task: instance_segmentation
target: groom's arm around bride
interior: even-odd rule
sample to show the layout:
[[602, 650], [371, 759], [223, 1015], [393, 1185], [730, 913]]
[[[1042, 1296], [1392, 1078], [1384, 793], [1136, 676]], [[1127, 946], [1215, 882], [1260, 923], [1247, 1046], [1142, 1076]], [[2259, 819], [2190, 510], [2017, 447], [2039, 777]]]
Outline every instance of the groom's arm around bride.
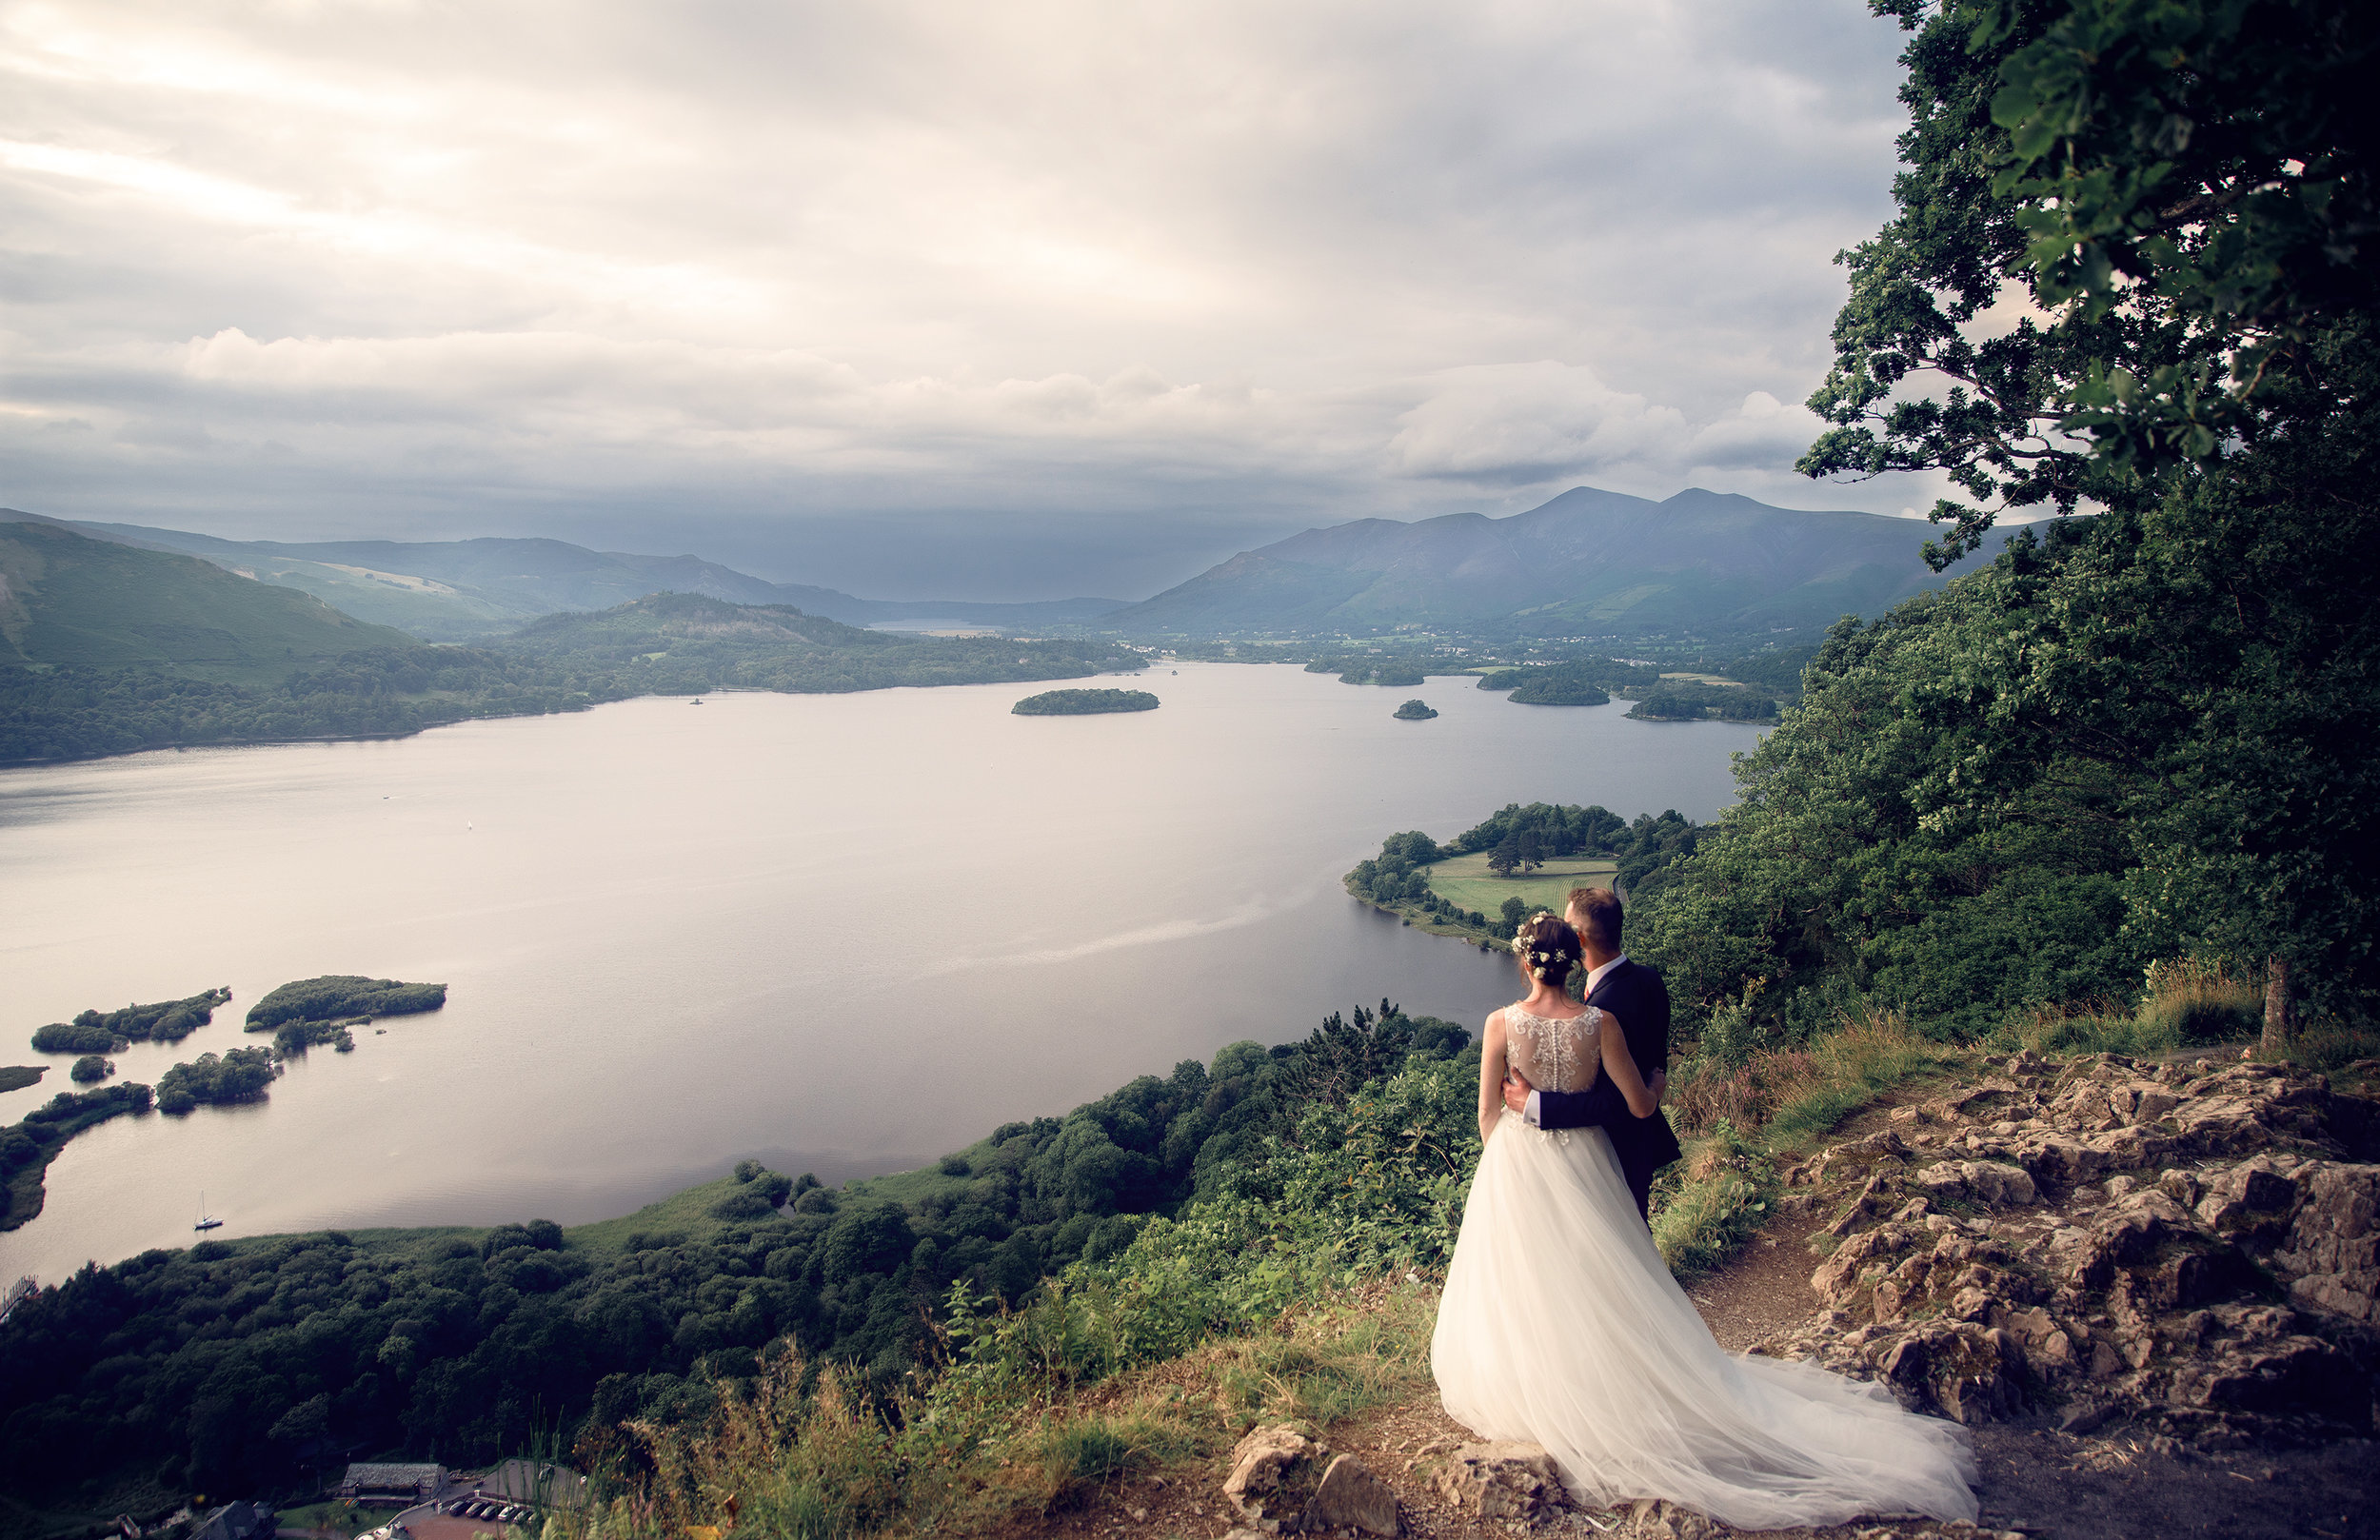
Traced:
[[[1579, 935], [1589, 970], [1586, 1004], [1606, 1011], [1620, 1022], [1632, 1057], [1648, 1083], [1666, 1072], [1671, 1010], [1666, 987], [1657, 972], [1627, 958], [1622, 949], [1622, 905], [1611, 889], [1575, 889], [1564, 918]], [[1636, 1118], [1610, 1076], [1601, 1075], [1588, 1090], [1572, 1094], [1532, 1091], [1514, 1083], [1506, 1088], [1506, 1101], [1542, 1129], [1603, 1126], [1641, 1214], [1649, 1214], [1649, 1194], [1655, 1175], [1681, 1154], [1676, 1135], [1658, 1108], [1648, 1117]]]

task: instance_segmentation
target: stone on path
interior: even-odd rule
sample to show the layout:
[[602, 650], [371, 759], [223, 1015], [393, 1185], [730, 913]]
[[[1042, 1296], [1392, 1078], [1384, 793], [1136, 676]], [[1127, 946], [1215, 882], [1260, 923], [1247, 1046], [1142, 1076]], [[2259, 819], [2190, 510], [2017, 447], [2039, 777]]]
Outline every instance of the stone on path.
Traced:
[[1540, 1445], [1512, 1441], [1492, 1441], [1461, 1445], [1453, 1451], [1437, 1478], [1438, 1491], [1460, 1514], [1483, 1519], [1531, 1520], [1543, 1510], [1568, 1504], [1556, 1461]]
[[1355, 1530], [1370, 1535], [1394, 1536], [1399, 1533], [1398, 1501], [1393, 1489], [1351, 1455], [1341, 1453], [1331, 1460], [1303, 1514], [1302, 1527], [1310, 1530]]
[[1296, 1530], [1319, 1481], [1327, 1448], [1283, 1424], [1254, 1428], [1233, 1450], [1233, 1468], [1222, 1488], [1225, 1499], [1246, 1523], [1268, 1535]]

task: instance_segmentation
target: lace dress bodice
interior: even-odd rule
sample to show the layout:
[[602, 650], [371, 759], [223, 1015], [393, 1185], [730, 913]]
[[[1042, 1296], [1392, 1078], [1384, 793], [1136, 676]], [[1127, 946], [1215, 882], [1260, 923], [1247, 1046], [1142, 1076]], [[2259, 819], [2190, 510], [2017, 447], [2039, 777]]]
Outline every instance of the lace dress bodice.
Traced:
[[1508, 1064], [1536, 1090], [1573, 1093], [1591, 1087], [1600, 1065], [1600, 1050], [1597, 1036], [1604, 1013], [1591, 1006], [1576, 1017], [1560, 1018], [1537, 1016], [1517, 1003], [1505, 1010]]

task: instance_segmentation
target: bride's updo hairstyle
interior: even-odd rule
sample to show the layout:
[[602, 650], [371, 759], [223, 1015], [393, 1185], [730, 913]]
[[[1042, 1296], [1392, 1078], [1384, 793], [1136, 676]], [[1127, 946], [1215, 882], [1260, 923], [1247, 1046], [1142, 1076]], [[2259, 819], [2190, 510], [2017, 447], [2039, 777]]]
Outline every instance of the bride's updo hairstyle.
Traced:
[[1564, 986], [1572, 971], [1581, 965], [1582, 958], [1578, 937], [1564, 920], [1543, 910], [1519, 924], [1511, 947], [1531, 977], [1557, 988]]

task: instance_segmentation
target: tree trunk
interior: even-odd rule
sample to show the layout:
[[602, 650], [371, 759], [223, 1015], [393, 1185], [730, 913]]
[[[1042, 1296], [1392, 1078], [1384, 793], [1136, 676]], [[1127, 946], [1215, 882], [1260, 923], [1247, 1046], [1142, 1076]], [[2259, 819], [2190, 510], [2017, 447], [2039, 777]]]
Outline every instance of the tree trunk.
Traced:
[[2276, 953], [2268, 958], [2264, 1004], [2264, 1022], [2259, 1055], [2269, 1060], [2284, 1057], [2293, 1034], [2292, 1014], [2288, 961]]

